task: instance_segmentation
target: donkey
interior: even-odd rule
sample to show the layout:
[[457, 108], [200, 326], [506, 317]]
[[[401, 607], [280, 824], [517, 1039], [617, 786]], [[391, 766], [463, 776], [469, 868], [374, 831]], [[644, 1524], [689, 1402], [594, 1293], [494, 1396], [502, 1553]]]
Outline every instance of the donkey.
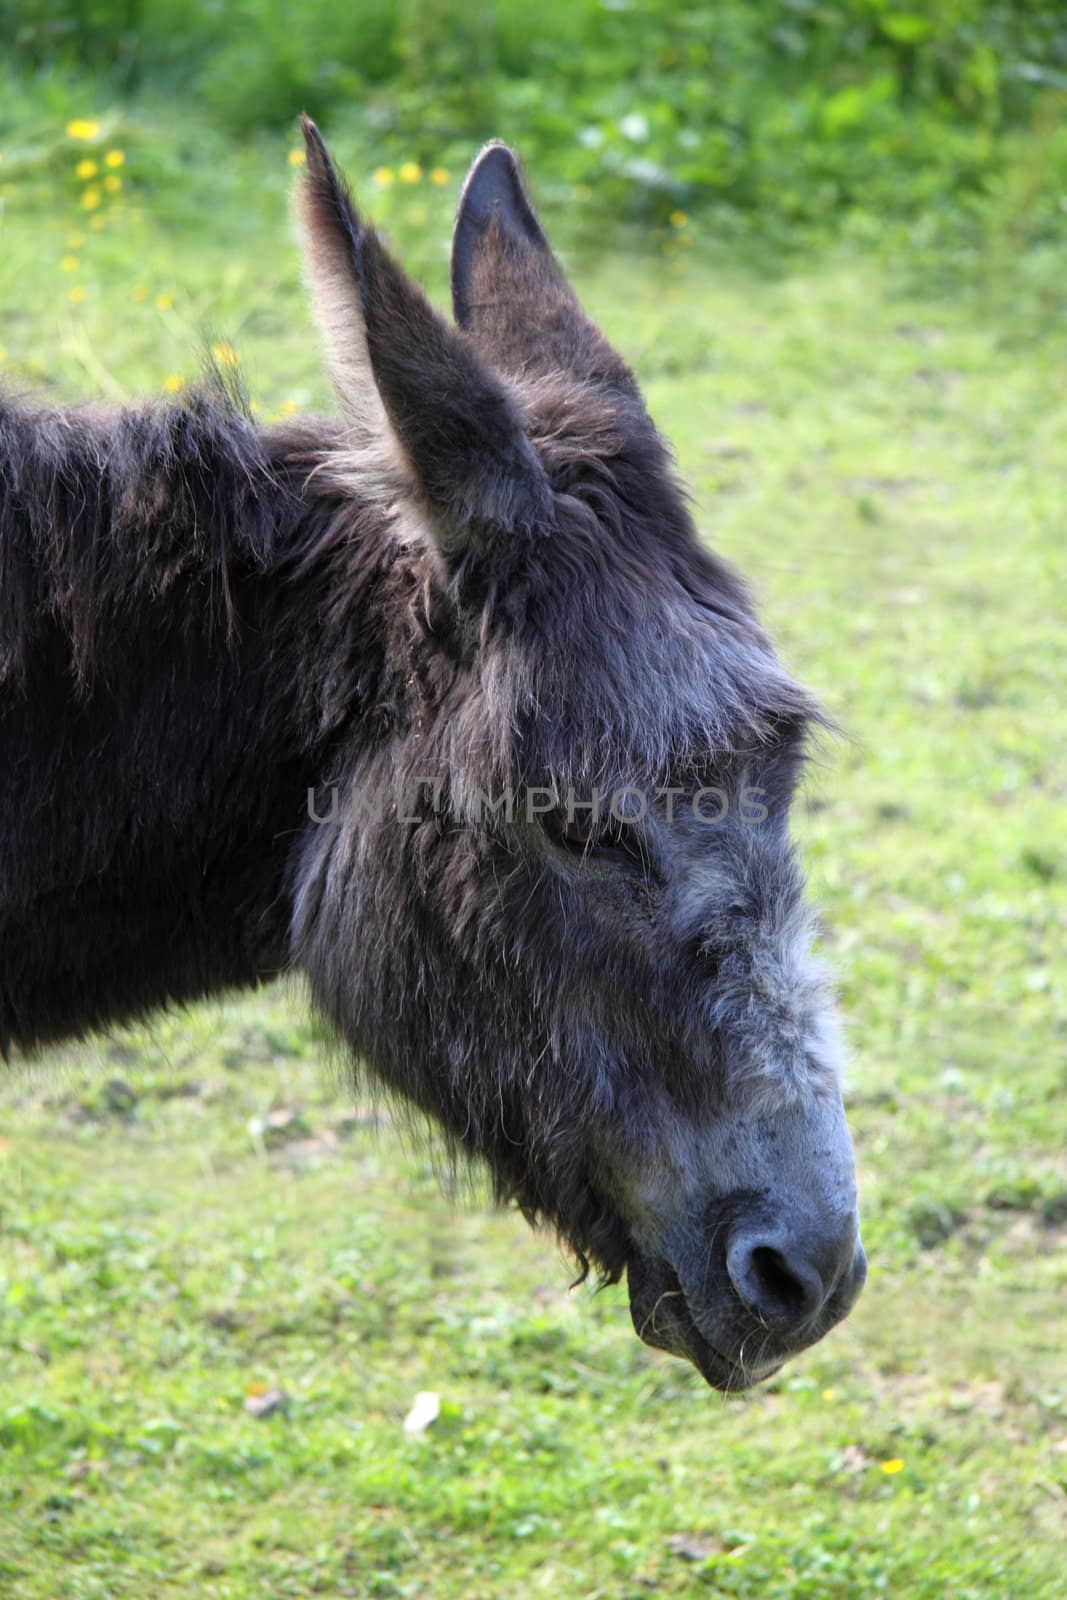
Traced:
[[459, 202], [451, 259], [455, 326], [440, 317], [359, 216], [312, 122], [304, 121], [308, 160], [298, 204], [307, 274], [343, 415], [257, 428], [238, 396], [211, 382], [187, 400], [112, 414], [0, 402], [0, 1047], [24, 1050], [295, 970], [336, 1036], [387, 1092], [442, 1127], [451, 1152], [487, 1162], [498, 1195], [557, 1230], [585, 1271], [627, 1280], [634, 1325], [643, 1341], [690, 1359], [713, 1387], [736, 1390], [758, 1381], [846, 1316], [865, 1277], [833, 999], [809, 951], [810, 921], [786, 820], [819, 708], [781, 667], [737, 576], [701, 545], [632, 373], [581, 309], [532, 210], [513, 153], [494, 143], [475, 161]]

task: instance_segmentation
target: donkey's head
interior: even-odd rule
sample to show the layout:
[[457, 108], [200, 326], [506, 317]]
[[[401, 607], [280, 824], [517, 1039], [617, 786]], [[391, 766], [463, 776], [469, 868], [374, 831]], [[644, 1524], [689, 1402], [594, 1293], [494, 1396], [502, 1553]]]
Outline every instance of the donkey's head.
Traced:
[[337, 804], [307, 830], [298, 867], [295, 945], [321, 1005], [379, 1078], [441, 1122], [455, 1145], [487, 1159], [499, 1191], [556, 1226], [580, 1257], [613, 1278], [627, 1270], [634, 1324], [644, 1340], [690, 1358], [716, 1387], [743, 1388], [819, 1337], [848, 1312], [863, 1282], [852, 1152], [840, 1099], [838, 1026], [823, 977], [808, 951], [810, 923], [786, 822], [815, 707], [780, 666], [735, 575], [701, 546], [631, 373], [579, 307], [528, 203], [513, 155], [494, 145], [477, 160], [461, 197], [452, 252], [455, 329], [438, 316], [356, 213], [311, 125], [302, 209], [308, 270], [348, 427], [317, 468], [318, 489], [386, 528], [374, 571], [361, 569], [374, 707], [333, 775]]

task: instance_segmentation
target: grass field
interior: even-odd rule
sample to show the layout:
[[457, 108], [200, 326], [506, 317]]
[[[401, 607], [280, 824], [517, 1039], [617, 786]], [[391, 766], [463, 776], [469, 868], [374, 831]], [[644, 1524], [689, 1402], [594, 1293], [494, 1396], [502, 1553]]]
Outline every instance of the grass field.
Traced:
[[[851, 1321], [757, 1393], [723, 1402], [687, 1368], [638, 1344], [621, 1290], [571, 1292], [558, 1249], [474, 1195], [443, 1195], [431, 1162], [339, 1083], [295, 993], [235, 1000], [7, 1074], [0, 1098], [0, 1592], [22, 1600], [139, 1596], [605, 1596], [701, 1594], [788, 1600], [1062, 1600], [1067, 1568], [1067, 873], [1065, 713], [1067, 430], [1062, 294], [1040, 262], [1003, 253], [958, 292], [921, 290], [880, 252], [845, 246], [772, 272], [724, 258], [685, 221], [650, 247], [574, 264], [587, 303], [633, 360], [695, 491], [701, 528], [754, 578], [783, 651], [848, 730], [824, 748], [797, 819], [851, 1029], [851, 1092], [871, 1281]], [[80, 141], [43, 125], [35, 155], [0, 165], [0, 337], [10, 381], [77, 397], [123, 398], [189, 380], [204, 342], [239, 357], [263, 417], [327, 400], [284, 212], [288, 147], [264, 141], [241, 152], [189, 133], [107, 125]], [[458, 175], [392, 173], [357, 185], [437, 293]], [[400, 1425], [417, 1391], [441, 1395], [441, 1418], [421, 1437]], [[247, 1408], [275, 1387], [288, 1399], [265, 1418]]]

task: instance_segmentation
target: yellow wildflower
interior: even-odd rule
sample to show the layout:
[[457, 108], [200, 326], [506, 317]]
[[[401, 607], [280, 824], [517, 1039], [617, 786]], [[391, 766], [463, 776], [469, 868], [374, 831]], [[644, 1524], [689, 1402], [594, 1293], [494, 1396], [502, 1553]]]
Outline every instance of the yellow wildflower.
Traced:
[[172, 308], [175, 302], [172, 295], [164, 293], [156, 295], [155, 302], [156, 309], [162, 311], [166, 311]]
[[110, 193], [115, 194], [122, 190], [122, 181], [120, 177], [116, 175], [110, 174], [103, 179], [103, 187]]
[[92, 178], [97, 174], [98, 169], [96, 161], [88, 159], [83, 159], [76, 164], [75, 171], [78, 178], [86, 181]]
[[824, 1402], [830, 1402], [834, 1400], [835, 1396], [835, 1390], [832, 1388], [827, 1388], [822, 1391], [821, 1399], [822, 1398]]
[[289, 150], [287, 159], [290, 166], [297, 167], [304, 165], [306, 161], [306, 153], [304, 149], [298, 148], [293, 148]]
[[69, 292], [69, 299], [72, 303], [77, 304], [84, 302], [87, 296], [87, 291], [85, 287], [81, 285], [74, 285]]
[[93, 231], [100, 231], [104, 229], [106, 225], [106, 217], [100, 213], [91, 217], [88, 224], [89, 228]]
[[385, 166], [377, 168], [373, 175], [374, 182], [382, 187], [389, 187], [394, 181], [394, 174], [391, 168]]
[[297, 413], [299, 409], [298, 403], [288, 398], [281, 406], [281, 415], [286, 417], [291, 416]]
[[165, 377], [163, 385], [165, 391], [174, 394], [179, 392], [182, 387], [182, 379], [180, 375], [176, 374], [171, 374]]
[[94, 140], [99, 134], [99, 124], [95, 121], [87, 119], [74, 119], [67, 124], [66, 129], [67, 136], [72, 139], [82, 141]]
[[83, 208], [88, 211], [92, 211], [98, 209], [102, 201], [102, 196], [101, 191], [98, 186], [92, 185], [83, 192], [81, 204]]
[[73, 272], [77, 270], [79, 266], [79, 260], [77, 256], [70, 254], [63, 257], [60, 262], [61, 270], [65, 272]]
[[903, 1460], [899, 1458], [891, 1458], [880, 1463], [880, 1470], [887, 1475], [893, 1475], [900, 1472], [903, 1468], [904, 1464]]
[[105, 158], [105, 165], [110, 168], [115, 169], [122, 167], [125, 162], [125, 155], [123, 151], [119, 149], [113, 149], [106, 154]]
[[450, 175], [447, 169], [440, 167], [434, 167], [430, 174], [430, 179], [433, 184], [437, 186], [443, 186], [448, 183]]
[[683, 211], [679, 209], [671, 213], [669, 220], [672, 227], [677, 228], [684, 228], [688, 223], [688, 215]]
[[412, 184], [419, 182], [422, 176], [422, 168], [417, 162], [409, 161], [402, 164], [399, 169], [399, 176], [402, 182]]
[[228, 343], [222, 342], [212, 345], [212, 354], [215, 360], [222, 366], [233, 367], [238, 364], [238, 356], [236, 350]]

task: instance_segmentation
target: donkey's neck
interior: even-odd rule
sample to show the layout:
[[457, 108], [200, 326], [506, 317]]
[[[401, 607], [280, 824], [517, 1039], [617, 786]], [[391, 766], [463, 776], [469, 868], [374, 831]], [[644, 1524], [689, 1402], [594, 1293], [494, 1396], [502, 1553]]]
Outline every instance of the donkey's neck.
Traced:
[[307, 817], [307, 790], [327, 778], [338, 747], [374, 721], [367, 712], [381, 703], [389, 649], [374, 591], [387, 582], [391, 564], [373, 519], [308, 492], [310, 435], [262, 435], [227, 405], [195, 400], [190, 406], [101, 418], [82, 413], [33, 414], [0, 404], [0, 1044], [36, 1045], [235, 985], [258, 982], [288, 965], [291, 858]]

